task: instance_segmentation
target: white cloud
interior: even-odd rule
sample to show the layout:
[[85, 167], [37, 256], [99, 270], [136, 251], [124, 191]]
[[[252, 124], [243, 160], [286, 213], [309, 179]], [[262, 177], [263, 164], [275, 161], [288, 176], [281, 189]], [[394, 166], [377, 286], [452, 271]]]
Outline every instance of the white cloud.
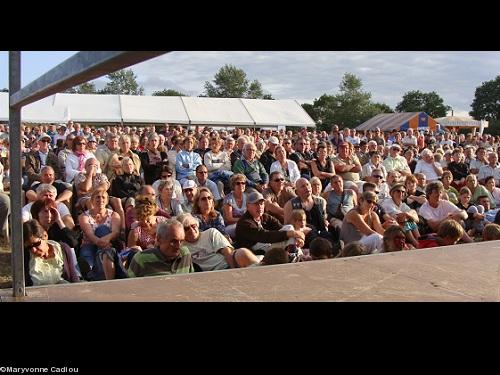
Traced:
[[364, 90], [372, 93], [372, 100], [385, 103], [394, 108], [406, 92], [413, 90], [427, 92], [436, 91], [444, 100], [445, 104], [450, 105], [455, 111], [468, 112], [474, 97], [474, 91], [482, 82], [494, 79], [498, 74], [497, 68], [500, 64], [500, 52], [399, 51], [224, 51], [181, 51], [167, 54], [133, 67], [139, 81], [145, 88], [147, 94], [166, 88], [171, 88], [193, 95], [202, 94], [205, 81], [212, 81], [218, 70], [225, 64], [231, 64], [246, 71], [248, 80], [256, 79], [261, 82], [264, 90], [271, 93], [276, 99], [293, 98], [317, 98], [324, 94], [338, 94], [340, 81], [345, 73], [354, 73], [362, 80]]

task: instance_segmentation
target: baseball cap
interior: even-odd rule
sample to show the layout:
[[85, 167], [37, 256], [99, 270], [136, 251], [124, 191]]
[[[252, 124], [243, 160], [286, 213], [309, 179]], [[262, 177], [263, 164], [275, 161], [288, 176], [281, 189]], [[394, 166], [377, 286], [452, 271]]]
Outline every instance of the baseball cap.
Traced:
[[406, 191], [406, 189], [404, 185], [398, 183], [391, 187], [390, 192], [391, 194], [394, 191], [398, 190], [405, 191]]
[[272, 136], [270, 137], [269, 138], [269, 143], [274, 145], [278, 145], [279, 143], [279, 141], [277, 137], [273, 136]]
[[44, 139], [48, 139], [50, 141], [52, 140], [50, 136], [48, 134], [44, 133], [42, 133], [38, 138], [37, 140], [40, 141]]
[[396, 144], [392, 144], [391, 147], [393, 149], [397, 149], [401, 150], [401, 146], [399, 144], [395, 143]]
[[187, 189], [191, 189], [196, 188], [197, 185], [196, 184], [193, 180], [186, 180], [182, 186], [183, 190]]
[[247, 202], [253, 204], [265, 199], [264, 198], [263, 195], [259, 192], [253, 192], [249, 194], [247, 198]]

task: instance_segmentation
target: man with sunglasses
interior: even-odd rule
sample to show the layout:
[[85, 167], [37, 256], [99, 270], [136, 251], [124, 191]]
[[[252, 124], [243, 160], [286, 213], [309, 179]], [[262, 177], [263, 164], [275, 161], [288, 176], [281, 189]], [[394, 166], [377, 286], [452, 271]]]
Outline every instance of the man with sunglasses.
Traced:
[[407, 162], [407, 161], [404, 157], [400, 155], [402, 148], [397, 144], [393, 144], [389, 150], [389, 154], [384, 161], [383, 164], [387, 172], [390, 172], [394, 170], [397, 171], [404, 176], [408, 176], [412, 174]]
[[270, 174], [269, 186], [263, 193], [265, 200], [265, 212], [273, 216], [279, 220], [283, 223], [284, 221], [284, 207], [287, 202], [291, 199], [297, 197], [293, 189], [289, 187], [285, 187], [285, 180], [281, 172], [275, 171]]
[[260, 261], [250, 250], [243, 248], [239, 249], [235, 249], [221, 232], [215, 228], [210, 228], [202, 232], [199, 230], [199, 221], [190, 214], [183, 214], [178, 216], [178, 220], [182, 223], [185, 233], [185, 242], [182, 244], [187, 247], [191, 254], [195, 268], [199, 271], [211, 271], [232, 268], [238, 268], [247, 267]]
[[51, 142], [51, 137], [45, 133], [38, 136], [38, 150], [30, 152], [26, 156], [24, 171], [28, 177], [28, 187], [32, 185], [36, 181], [41, 181], [41, 169], [46, 166], [50, 166], [53, 168], [55, 175], [55, 179], [59, 179], [61, 178], [57, 155], [52, 151], [50, 150], [49, 145]]
[[132, 259], [128, 272], [128, 277], [139, 277], [190, 273], [194, 271], [191, 255], [187, 247], [183, 245], [185, 238], [185, 233], [183, 225], [178, 221], [173, 218], [158, 224], [156, 232], [157, 244], [155, 248], [149, 249], [136, 253]]

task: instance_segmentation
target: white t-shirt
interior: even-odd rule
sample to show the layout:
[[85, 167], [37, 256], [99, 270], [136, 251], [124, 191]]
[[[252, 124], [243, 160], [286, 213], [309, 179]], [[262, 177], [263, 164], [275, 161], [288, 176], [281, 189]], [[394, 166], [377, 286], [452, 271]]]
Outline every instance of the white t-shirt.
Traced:
[[417, 138], [414, 136], [408, 137], [410, 136], [407, 136], [402, 139], [403, 146], [404, 145], [410, 145], [417, 146]]
[[229, 266], [224, 256], [217, 251], [227, 247], [233, 248], [225, 236], [220, 233], [216, 228], [210, 228], [202, 232], [201, 231], [198, 241], [194, 243], [184, 242], [184, 246], [188, 248], [191, 254], [193, 262], [199, 265], [203, 271], [209, 271], [227, 269]]
[[428, 201], [421, 206], [419, 210], [419, 215], [423, 217], [423, 218], [427, 220], [440, 221], [447, 219], [448, 214], [452, 213], [456, 213], [462, 211], [456, 206], [451, 202], [444, 200], [440, 200], [438, 207], [436, 208], [430, 206]]
[[409, 212], [411, 209], [408, 205], [403, 202], [399, 206], [397, 205], [396, 204], [392, 198], [383, 201], [381, 205], [384, 209], [388, 215], [395, 217], [397, 214]]
[[[25, 205], [22, 209], [22, 217], [23, 223], [28, 221], [32, 219], [31, 213], [30, 211], [32, 206], [34, 202], [32, 202]], [[57, 208], [62, 219], [63, 218], [70, 214], [68, 207], [64, 204], [59, 202], [58, 204], [57, 202]]]
[[[439, 178], [439, 176], [434, 169], [432, 165], [428, 163], [423, 160], [419, 160], [416, 165], [414, 172], [414, 174], [419, 173], [423, 173], [426, 177], [427, 181], [430, 182], [437, 181]], [[440, 164], [438, 162], [434, 162], [434, 165], [439, 168], [441, 168]]]

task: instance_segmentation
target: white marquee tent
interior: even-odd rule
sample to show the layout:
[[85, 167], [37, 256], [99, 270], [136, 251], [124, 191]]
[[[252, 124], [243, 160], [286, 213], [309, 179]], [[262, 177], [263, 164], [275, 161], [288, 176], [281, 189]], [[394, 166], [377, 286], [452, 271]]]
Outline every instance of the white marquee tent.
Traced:
[[[22, 121], [34, 123], [62, 123], [70, 119], [74, 121], [85, 123], [113, 123], [144, 124], [167, 123], [193, 125], [230, 126], [254, 126], [258, 127], [279, 126], [314, 127], [315, 123], [296, 100], [272, 100], [225, 98], [179, 97], [115, 95], [81, 94], [56, 94], [22, 108]], [[8, 121], [8, 93], [0, 93], [0, 121]]]

